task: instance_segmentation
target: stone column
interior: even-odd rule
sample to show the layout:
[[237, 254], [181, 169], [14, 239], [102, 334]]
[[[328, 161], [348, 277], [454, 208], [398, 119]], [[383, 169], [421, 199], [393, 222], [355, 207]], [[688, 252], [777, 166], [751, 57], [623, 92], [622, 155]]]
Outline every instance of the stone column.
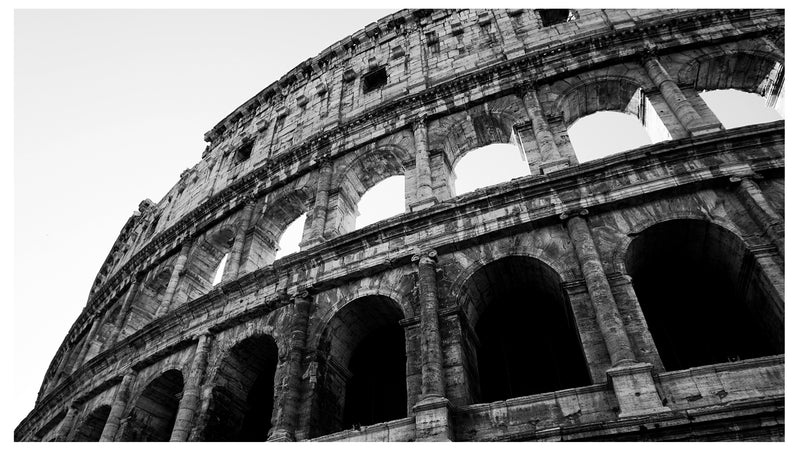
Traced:
[[123, 378], [119, 388], [115, 396], [112, 407], [105, 424], [100, 440], [100, 442], [113, 442], [119, 429], [122, 416], [126, 408], [132, 382], [135, 378], [135, 372], [131, 369]]
[[659, 89], [669, 107], [686, 130], [693, 135], [698, 135], [720, 130], [719, 124], [709, 124], [705, 123], [678, 86], [662, 65], [656, 55], [651, 50], [643, 58], [642, 63], [650, 79]]
[[417, 426], [417, 441], [453, 441], [449, 401], [445, 397], [444, 373], [440, 331], [436, 279], [436, 251], [414, 255], [413, 261], [418, 261], [418, 290], [420, 309], [420, 349], [421, 371], [421, 400], [412, 408]]
[[114, 344], [118, 339], [121, 332], [125, 324], [125, 320], [131, 308], [133, 302], [139, 291], [143, 275], [136, 275], [133, 280], [126, 294], [125, 298], [115, 321], [114, 328], [110, 337], [109, 338], [109, 346]]
[[538, 145], [540, 156], [540, 163], [536, 168], [532, 168], [532, 175], [547, 174], [555, 170], [569, 166], [570, 157], [562, 157], [558, 149], [555, 139], [548, 122], [543, 112], [536, 87], [531, 89], [518, 92], [518, 96], [521, 98], [528, 116], [531, 122], [535, 138]]
[[278, 413], [274, 427], [270, 432], [269, 441], [290, 442], [296, 439], [295, 433], [299, 425], [299, 413], [303, 373], [303, 360], [305, 352], [309, 319], [313, 301], [307, 292], [303, 291], [294, 297], [294, 314], [292, 320], [290, 332], [290, 345], [288, 351], [286, 369], [286, 380], [283, 387], [284, 391], [278, 400]]
[[74, 405], [69, 405], [66, 415], [60, 424], [54, 440], [58, 442], [63, 442], [67, 440], [68, 436], [74, 425], [75, 420], [77, 412], [77, 410]]
[[224, 273], [222, 279], [223, 283], [229, 281], [238, 277], [241, 264], [243, 250], [247, 233], [253, 219], [253, 215], [255, 208], [255, 200], [250, 200], [242, 210], [241, 217], [240, 226], [235, 237]]
[[611, 360], [612, 366], [606, 373], [620, 406], [620, 417], [631, 417], [669, 411], [663, 405], [656, 388], [652, 372], [653, 364], [637, 362], [633, 353], [630, 341], [627, 335], [607, 278], [604, 271], [586, 220], [583, 216], [589, 213], [585, 209], [576, 214], [565, 213], [561, 215], [561, 220], [566, 220], [569, 234], [577, 255], [595, 313], [596, 320]]
[[206, 370], [208, 354], [214, 336], [209, 332], [205, 332], [199, 337], [196, 350], [192, 360], [192, 364], [189, 377], [185, 383], [177, 414], [170, 439], [170, 442], [181, 442], [186, 441], [191, 430], [196, 411], [198, 407], [200, 394], [200, 386]]
[[753, 179], [755, 177], [731, 177], [730, 181], [737, 184], [736, 193], [738, 197], [751, 217], [766, 234], [770, 240], [776, 247], [782, 258], [785, 258], [784, 225], [784, 220], [769, 203], [758, 185]]
[[416, 201], [411, 206], [412, 211], [420, 210], [431, 206], [435, 204], [435, 199], [433, 194], [428, 141], [428, 133], [426, 119], [425, 115], [421, 115], [415, 119], [412, 126], [416, 151]]
[[560, 218], [566, 221], [568, 232], [580, 264], [601, 333], [604, 339], [613, 367], [633, 363], [635, 360], [630, 343], [604, 271], [586, 220], [583, 216], [587, 215], [588, 211], [582, 210], [576, 214], [563, 213]]
[[307, 242], [301, 243], [301, 248], [304, 249], [318, 244], [324, 241], [324, 230], [327, 214], [333, 169], [330, 157], [322, 156], [319, 162], [319, 169], [312, 217], [306, 219], [312, 221], [310, 236]]
[[76, 358], [74, 363], [71, 368], [72, 372], [81, 365], [87, 354], [90, 348], [98, 329], [100, 321], [100, 317], [96, 317], [93, 321], [91, 326], [84, 340], [82, 345], [81, 350]]
[[191, 247], [191, 242], [187, 241], [182, 244], [180, 253], [176, 260], [172, 271], [171, 276], [156, 314], [158, 318], [168, 312], [176, 291], [186, 263], [188, 259], [188, 254]]

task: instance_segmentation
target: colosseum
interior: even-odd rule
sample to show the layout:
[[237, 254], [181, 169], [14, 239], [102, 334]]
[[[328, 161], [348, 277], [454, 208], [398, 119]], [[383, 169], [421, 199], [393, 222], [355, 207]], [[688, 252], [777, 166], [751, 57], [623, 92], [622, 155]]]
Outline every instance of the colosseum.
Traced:
[[[730, 88], [763, 96], [767, 105], [783, 104], [784, 10], [514, 10], [403, 10], [383, 18], [308, 59], [237, 108], [206, 133], [202, 159], [184, 173], [159, 203], [144, 199], [122, 229], [97, 276], [86, 305], [51, 361], [33, 409], [15, 429], [14, 441], [533, 441], [732, 440], [783, 441], [784, 433], [784, 120], [726, 129], [699, 93]], [[656, 143], [579, 164], [567, 130], [577, 120], [599, 111], [622, 111], [665, 138]], [[530, 175], [456, 196], [454, 167], [469, 151], [496, 143], [511, 144], [524, 156]], [[361, 228], [354, 226], [360, 198], [374, 185], [392, 176], [404, 177], [406, 212]], [[289, 224], [307, 214], [299, 252], [276, 258], [277, 243]]]

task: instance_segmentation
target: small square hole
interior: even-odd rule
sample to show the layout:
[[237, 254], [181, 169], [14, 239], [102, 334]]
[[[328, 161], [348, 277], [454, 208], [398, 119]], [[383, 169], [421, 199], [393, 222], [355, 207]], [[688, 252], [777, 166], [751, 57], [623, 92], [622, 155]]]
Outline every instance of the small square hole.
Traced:
[[385, 67], [381, 67], [368, 73], [363, 76], [363, 92], [367, 93], [386, 85], [388, 78]]
[[542, 27], [546, 27], [570, 21], [572, 18], [571, 11], [568, 9], [542, 9], [538, 10], [542, 23]]

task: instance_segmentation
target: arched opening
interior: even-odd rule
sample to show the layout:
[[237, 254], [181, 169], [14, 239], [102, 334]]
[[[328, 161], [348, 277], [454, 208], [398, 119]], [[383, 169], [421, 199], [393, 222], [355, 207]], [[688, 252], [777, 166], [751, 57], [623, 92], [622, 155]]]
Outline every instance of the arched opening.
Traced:
[[261, 214], [245, 241], [243, 252], [244, 260], [240, 263], [245, 273], [258, 268], [273, 264], [275, 260], [287, 256], [300, 250], [299, 246], [309, 229], [305, 224], [312, 217], [307, 213], [312, 209], [314, 197], [311, 188], [307, 185], [289, 185], [272, 197], [268, 197]]
[[692, 85], [723, 125], [728, 128], [779, 120], [783, 117], [784, 94], [784, 66], [774, 54], [736, 49], [729, 49], [724, 54], [695, 58], [681, 70], [678, 77], [679, 83]]
[[459, 195], [474, 191], [480, 188], [490, 186], [509, 181], [515, 178], [530, 175], [530, 169], [524, 153], [520, 148], [512, 144], [490, 144], [471, 151], [458, 160], [454, 166], [455, 182], [455, 194]]
[[185, 303], [208, 293], [215, 285], [216, 276], [220, 273], [220, 282], [224, 273], [224, 259], [227, 263], [226, 257], [230, 252], [235, 236], [235, 229], [229, 228], [224, 228], [207, 235], [197, 243], [189, 257], [186, 267], [187, 274], [181, 277], [180, 285], [169, 307], [173, 309]]
[[307, 218], [307, 214], [302, 214], [290, 223], [283, 232], [278, 240], [277, 249], [275, 255], [275, 259], [279, 259], [299, 251]]
[[150, 276], [145, 282], [132, 304], [125, 323], [125, 328], [120, 338], [129, 335], [142, 328], [153, 320], [162, 300], [168, 284], [172, 271], [168, 268]]
[[112, 407], [108, 405], [104, 405], [95, 409], [88, 415], [77, 429], [73, 439], [73, 441], [82, 442], [99, 442], [104, 427]]
[[357, 216], [355, 220], [355, 230], [377, 222], [405, 212], [405, 176], [392, 176], [376, 184], [364, 193], [356, 206]]
[[620, 79], [603, 83], [596, 83], [585, 86], [567, 96], [563, 107], [567, 109], [565, 120], [568, 126], [568, 134], [577, 159], [581, 163], [670, 139], [670, 134], [654, 107], [642, 90], [632, 83]]
[[467, 342], [467, 354], [472, 355], [468, 373], [477, 370], [477, 380], [470, 380], [471, 395], [483, 403], [592, 384], [569, 301], [561, 286], [560, 278], [554, 270], [536, 259], [522, 256], [510, 256], [489, 263], [471, 275], [466, 284], [462, 300], [477, 342]]
[[730, 361], [783, 353], [783, 319], [780, 309], [751, 253], [737, 236], [722, 227], [700, 220], [673, 220], [653, 225], [637, 235], [628, 248], [625, 263], [647, 323], [666, 370], [670, 371]]
[[[325, 231], [326, 237], [345, 234], [370, 223], [370, 211], [362, 201], [367, 193], [380, 185], [380, 190], [389, 189], [390, 198], [384, 198], [381, 206], [375, 209], [372, 219], [376, 221], [389, 217], [396, 211], [403, 212], [407, 202], [411, 201], [414, 194], [410, 189], [407, 193], [405, 188], [410, 187], [411, 177], [406, 178], [402, 186], [403, 195], [396, 192], [401, 189], [398, 177], [406, 177], [406, 170], [413, 158], [409, 151], [409, 145], [386, 144], [370, 147], [342, 159], [343, 170], [335, 171], [331, 183], [329, 203], [331, 207], [328, 212]], [[411, 139], [411, 135], [404, 135], [404, 139]], [[389, 212], [383, 212], [386, 207]], [[361, 214], [365, 216], [358, 219]], [[390, 179], [387, 183], [381, 183]]]
[[278, 356], [278, 349], [273, 339], [266, 335], [256, 335], [248, 338], [237, 344], [230, 350], [220, 366], [214, 379], [211, 402], [204, 437], [205, 441], [239, 441], [262, 442], [267, 440], [270, 428], [273, 408], [274, 382]]
[[354, 427], [370, 425], [405, 417], [407, 416], [405, 333], [399, 322], [404, 316], [399, 306], [391, 299], [381, 296], [368, 296], [350, 302], [331, 319], [323, 333], [320, 346], [324, 354], [324, 362], [320, 364], [318, 379], [324, 381], [318, 386], [317, 425], [316, 435], [322, 435]]
[[750, 93], [734, 89], [723, 89], [700, 92], [700, 96], [726, 129], [730, 129], [755, 124], [772, 122], [783, 119], [782, 112], [770, 106], [764, 97], [756, 93]]
[[212, 282], [212, 286], [216, 286], [218, 284], [222, 281], [225, 270], [230, 254], [231, 253], [226, 253], [221, 260], [218, 265], [213, 278]]
[[121, 441], [145, 442], [149, 441], [164, 442], [169, 441], [178, 411], [179, 400], [183, 390], [183, 378], [181, 372], [173, 369], [164, 373], [149, 384], [138, 398], [126, 420]]

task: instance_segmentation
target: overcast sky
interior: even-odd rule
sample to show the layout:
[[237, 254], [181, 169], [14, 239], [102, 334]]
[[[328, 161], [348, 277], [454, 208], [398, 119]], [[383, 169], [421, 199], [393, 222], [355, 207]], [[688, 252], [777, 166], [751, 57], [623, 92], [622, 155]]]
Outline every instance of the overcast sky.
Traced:
[[[315, 55], [333, 43], [391, 12], [354, 10], [256, 11], [44, 11], [18, 11], [15, 18], [14, 187], [14, 387], [11, 407], [14, 426], [32, 409], [40, 383], [56, 350], [86, 302], [90, 286], [124, 223], [145, 197], [158, 202], [177, 181], [181, 172], [199, 161], [204, 148], [203, 134], [238, 106], [304, 60]], [[518, 153], [510, 152], [508, 157], [525, 167]], [[475, 173], [486, 167], [486, 161], [477, 160]], [[625, 145], [627, 149], [648, 143], [644, 140]], [[461, 175], [462, 182], [472, 175]]]

